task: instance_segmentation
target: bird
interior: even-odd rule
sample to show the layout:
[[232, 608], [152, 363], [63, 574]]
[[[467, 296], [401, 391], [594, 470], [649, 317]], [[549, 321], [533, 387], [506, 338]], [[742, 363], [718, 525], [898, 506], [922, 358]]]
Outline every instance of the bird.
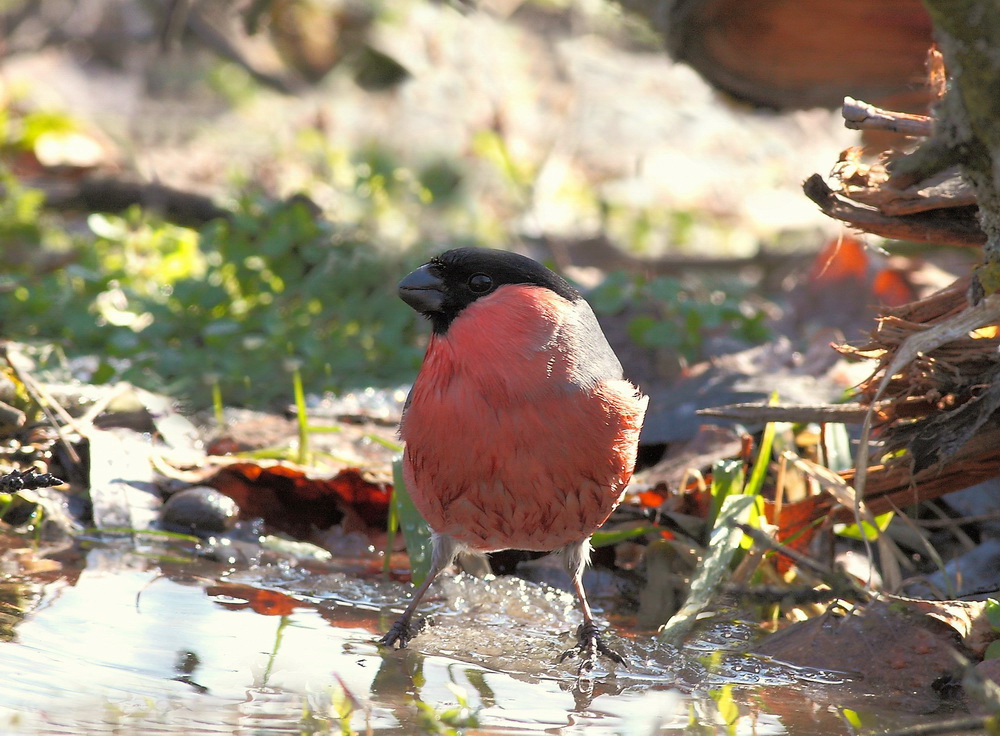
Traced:
[[622, 366], [607, 340], [590, 305], [576, 288], [537, 261], [511, 251], [466, 247], [445, 251], [403, 278], [398, 287], [401, 300], [430, 321], [431, 331], [423, 361], [404, 406], [398, 434], [404, 443], [403, 480], [416, 507], [432, 531], [431, 569], [404, 611], [378, 643], [404, 648], [419, 630], [412, 617], [433, 580], [463, 552], [480, 555], [507, 549], [560, 552], [582, 612], [577, 645], [560, 657], [580, 656], [580, 675], [592, 671], [599, 655], [624, 665], [624, 658], [604, 643], [581, 580], [591, 552], [590, 538], [618, 505], [633, 472], [648, 398], [623, 376]]

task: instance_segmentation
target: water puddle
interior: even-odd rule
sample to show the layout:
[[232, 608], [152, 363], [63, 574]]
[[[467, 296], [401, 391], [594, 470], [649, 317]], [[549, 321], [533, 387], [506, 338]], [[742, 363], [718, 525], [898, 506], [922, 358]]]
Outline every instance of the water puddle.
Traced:
[[[570, 595], [516, 579], [445, 578], [430, 603], [437, 622], [402, 652], [379, 650], [372, 632], [384, 630], [409, 587], [347, 572], [283, 563], [240, 570], [199, 559], [170, 559], [149, 549], [96, 545], [64, 570], [0, 584], [0, 678], [5, 684], [0, 699], [0, 732], [7, 734], [283, 734], [365, 732], [392, 734], [424, 733], [447, 722], [470, 725], [473, 713], [480, 726], [468, 732], [496, 734], [588, 734], [727, 733], [718, 690], [730, 684], [740, 715], [733, 733], [775, 734], [848, 733], [829, 688], [850, 687], [845, 673], [806, 672], [748, 655], [714, 656], [719, 649], [736, 651], [753, 635], [743, 623], [720, 623], [707, 630], [693, 649], [681, 654], [655, 645], [648, 636], [612, 637], [612, 644], [629, 655], [630, 668], [613, 673], [599, 672], [586, 688], [578, 686], [572, 664], [555, 664], [577, 622]], [[883, 724], [883, 718], [866, 714], [866, 726]]]

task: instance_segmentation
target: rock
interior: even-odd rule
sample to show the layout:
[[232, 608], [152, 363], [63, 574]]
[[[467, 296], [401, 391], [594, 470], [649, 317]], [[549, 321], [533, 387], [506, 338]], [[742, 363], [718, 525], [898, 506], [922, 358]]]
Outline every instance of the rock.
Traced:
[[235, 523], [239, 513], [239, 508], [235, 501], [213, 488], [206, 486], [196, 486], [174, 494], [163, 505], [160, 516], [160, 525], [163, 529], [183, 533], [192, 533], [200, 536], [227, 532]]

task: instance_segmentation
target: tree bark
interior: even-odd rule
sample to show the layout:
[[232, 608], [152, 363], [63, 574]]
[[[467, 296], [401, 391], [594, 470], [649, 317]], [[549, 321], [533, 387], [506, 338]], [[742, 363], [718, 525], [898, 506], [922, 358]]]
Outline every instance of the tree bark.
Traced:
[[902, 159], [893, 174], [922, 178], [957, 162], [974, 188], [979, 208], [980, 224], [987, 237], [982, 264], [977, 268], [971, 294], [974, 304], [984, 296], [1000, 290], [1000, 53], [1000, 19], [995, 0], [924, 0], [934, 25], [935, 36], [950, 76], [949, 90], [936, 109], [934, 134], [910, 156]]

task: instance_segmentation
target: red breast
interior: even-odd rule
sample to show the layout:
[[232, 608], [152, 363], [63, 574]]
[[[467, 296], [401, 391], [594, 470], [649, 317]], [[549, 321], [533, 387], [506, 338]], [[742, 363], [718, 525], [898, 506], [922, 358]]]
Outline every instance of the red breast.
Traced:
[[488, 551], [509, 548], [549, 551], [580, 540], [598, 529], [618, 503], [634, 468], [639, 434], [647, 400], [615, 370], [607, 368], [608, 356], [617, 365], [588, 305], [581, 299], [572, 301], [553, 290], [537, 284], [506, 284], [464, 306], [443, 330], [437, 330], [432, 337], [399, 432], [406, 445], [403, 477], [418, 509], [434, 530], [453, 537], [474, 549]]

